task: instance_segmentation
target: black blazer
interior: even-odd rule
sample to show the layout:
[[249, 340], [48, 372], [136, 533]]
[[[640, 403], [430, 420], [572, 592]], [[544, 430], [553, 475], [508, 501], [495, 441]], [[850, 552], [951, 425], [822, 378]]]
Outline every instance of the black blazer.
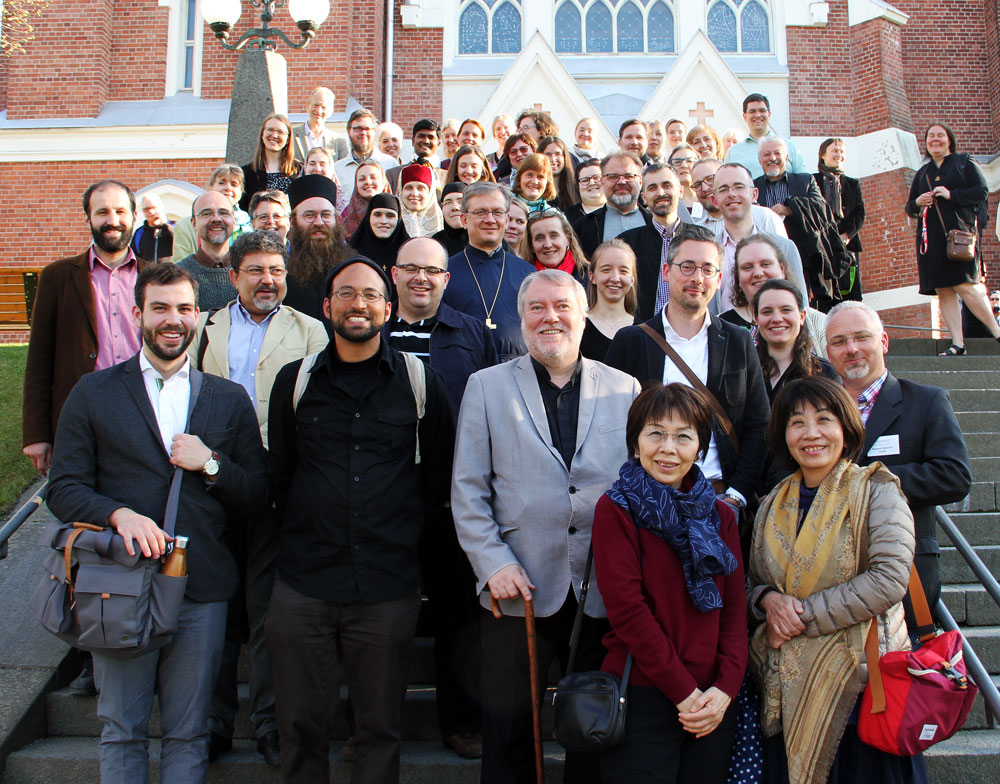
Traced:
[[[590, 259], [594, 251], [604, 240], [604, 228], [607, 209], [607, 204], [594, 211], [585, 215], [573, 224], [573, 229], [579, 239], [581, 247], [588, 259]], [[651, 222], [652, 217], [650, 212], [640, 204], [639, 209], [647, 225]]]
[[[137, 355], [124, 363], [84, 376], [71, 392], [60, 416], [54, 447], [47, 502], [54, 515], [61, 520], [108, 525], [108, 515], [124, 506], [162, 525], [172, 470], [143, 380]], [[217, 482], [209, 486], [198, 471], [184, 472], [175, 533], [189, 537], [187, 598], [201, 602], [229, 600], [238, 586], [236, 561], [223, 539], [228, 524], [258, 514], [269, 502], [267, 463], [255, 412], [246, 391], [235, 382], [202, 373], [202, 387], [188, 429], [221, 456]]]
[[[823, 200], [822, 193], [812, 175], [795, 173], [787, 170], [786, 174], [789, 194], [789, 197], [809, 197]], [[765, 186], [768, 181], [766, 175], [762, 175], [754, 180], [754, 187], [763, 193]]]
[[[636, 277], [637, 309], [635, 315], [636, 322], [643, 322], [655, 315], [656, 294], [660, 275], [663, 239], [651, 221], [644, 226], [631, 229], [618, 236], [627, 243], [636, 254]], [[681, 223], [693, 223], [690, 219], [686, 220], [680, 216]]]
[[[859, 180], [841, 174], [841, 199], [844, 216], [838, 223], [838, 232], [848, 235], [850, 239], [846, 246], [849, 251], [857, 253], [863, 250], [859, 233], [864, 223], [866, 215], [864, 202], [862, 196]], [[812, 174], [822, 194], [822, 185], [823, 174], [818, 172]]]
[[[713, 393], [733, 425], [733, 431], [740, 446], [738, 455], [718, 422], [712, 424], [725, 482], [749, 499], [756, 493], [767, 453], [764, 437], [770, 410], [758, 357], [747, 330], [727, 323], [712, 314], [708, 330], [708, 373], [706, 385]], [[661, 382], [666, 358], [661, 348], [637, 326], [622, 328], [613, 339], [605, 359], [605, 364], [631, 374], [642, 383], [649, 381]], [[662, 317], [658, 314], [645, 323], [664, 336]]]

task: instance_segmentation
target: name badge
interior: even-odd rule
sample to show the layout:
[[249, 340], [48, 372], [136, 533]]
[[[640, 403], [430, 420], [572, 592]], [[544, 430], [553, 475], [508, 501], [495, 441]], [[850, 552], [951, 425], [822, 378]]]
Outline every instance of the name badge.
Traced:
[[892, 435], [884, 435], [878, 438], [872, 445], [868, 453], [868, 457], [874, 457], [896, 455], [900, 454], [899, 434]]

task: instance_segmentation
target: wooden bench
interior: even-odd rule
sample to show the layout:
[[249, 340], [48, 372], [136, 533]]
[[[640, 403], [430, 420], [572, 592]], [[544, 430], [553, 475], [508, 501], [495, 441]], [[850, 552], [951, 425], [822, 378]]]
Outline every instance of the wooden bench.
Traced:
[[25, 328], [30, 326], [31, 314], [37, 289], [40, 267], [29, 268], [3, 267], [0, 271], [0, 328]]

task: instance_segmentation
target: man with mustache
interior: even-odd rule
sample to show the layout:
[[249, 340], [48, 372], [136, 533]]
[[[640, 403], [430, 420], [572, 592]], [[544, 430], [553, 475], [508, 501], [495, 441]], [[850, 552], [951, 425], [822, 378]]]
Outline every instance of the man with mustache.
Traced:
[[[125, 184], [112, 180], [100, 180], [89, 187], [83, 195], [83, 208], [93, 240], [89, 249], [78, 256], [55, 261], [41, 271], [33, 309], [22, 404], [22, 450], [41, 474], [46, 475], [51, 461], [52, 446], [61, 410], [70, 390], [84, 374], [109, 367], [132, 357], [140, 348], [140, 337], [130, 322], [136, 278], [147, 262], [136, 257], [130, 246], [136, 215], [135, 197]], [[80, 676], [71, 683], [71, 688], [83, 694], [96, 694], [89, 655]]]
[[625, 231], [650, 223], [651, 217], [649, 212], [639, 204], [641, 182], [642, 160], [632, 152], [620, 150], [607, 155], [601, 162], [602, 179], [606, 205], [580, 218], [573, 226], [588, 259], [603, 241], [617, 237]]
[[619, 237], [628, 244], [636, 254], [636, 284], [638, 295], [636, 321], [645, 321], [663, 308], [668, 299], [668, 288], [665, 273], [669, 246], [675, 232], [685, 223], [691, 222], [678, 216], [678, 206], [681, 202], [681, 189], [677, 175], [668, 163], [653, 163], [648, 165], [642, 176], [642, 195], [652, 214], [651, 222], [625, 232]]
[[320, 354], [287, 365], [277, 375], [269, 405], [269, 442], [272, 483], [282, 526], [276, 577], [265, 624], [275, 689], [283, 782], [308, 784], [329, 781], [329, 700], [337, 692], [338, 664], [343, 662], [356, 720], [353, 781], [391, 784], [399, 780], [401, 718], [410, 651], [420, 607], [418, 545], [424, 526], [439, 526], [446, 520], [454, 428], [442, 377], [416, 359], [398, 352], [382, 339], [382, 328], [390, 313], [390, 281], [378, 263], [356, 255], [333, 268], [324, 282], [324, 311], [335, 334]]
[[159, 559], [171, 539], [162, 528], [172, 474], [182, 468], [175, 534], [189, 538], [187, 582], [176, 631], [166, 646], [130, 659], [99, 652], [93, 655], [99, 697], [97, 712], [104, 722], [100, 747], [101, 781], [148, 782], [148, 724], [156, 692], [163, 724], [160, 781], [205, 783], [208, 769], [208, 715], [215, 675], [223, 645], [226, 604], [238, 585], [237, 566], [225, 540], [228, 527], [269, 504], [266, 458], [250, 399], [238, 384], [192, 369], [186, 350], [194, 334], [198, 314], [195, 282], [185, 270], [170, 264], [149, 265], [137, 277], [132, 327], [142, 334], [142, 350], [125, 362], [84, 376], [69, 395], [58, 425], [47, 502], [56, 518], [111, 527], [123, 539], [127, 552]]
[[332, 329], [323, 314], [324, 293], [323, 280], [331, 268], [353, 255], [354, 251], [349, 247], [335, 207], [337, 196], [337, 185], [330, 179], [316, 173], [294, 179], [287, 195], [293, 215], [288, 236], [289, 249], [285, 304], [324, 323], [331, 337]]
[[192, 207], [192, 223], [199, 239], [199, 246], [196, 252], [177, 262], [177, 266], [187, 271], [198, 283], [198, 305], [200, 310], [209, 311], [223, 307], [235, 297], [236, 291], [228, 272], [230, 239], [235, 229], [235, 214], [233, 206], [224, 194], [214, 191], [207, 191], [194, 200]]
[[[282, 366], [323, 349], [329, 341], [323, 323], [282, 303], [286, 292], [286, 250], [278, 233], [260, 230], [241, 235], [233, 243], [229, 253], [230, 275], [239, 297], [214, 313], [201, 313], [189, 352], [195, 366], [202, 371], [238, 382], [246, 391], [255, 408], [263, 442], [266, 448], [268, 403], [275, 377]], [[236, 665], [243, 637], [248, 643], [251, 716], [259, 750], [270, 765], [279, 765], [280, 761], [270, 665], [263, 633], [263, 622], [273, 584], [279, 527], [272, 509], [254, 515], [230, 539], [240, 571], [241, 585], [228, 610], [226, 642], [209, 721], [211, 731], [210, 758], [230, 749], [238, 703]]]

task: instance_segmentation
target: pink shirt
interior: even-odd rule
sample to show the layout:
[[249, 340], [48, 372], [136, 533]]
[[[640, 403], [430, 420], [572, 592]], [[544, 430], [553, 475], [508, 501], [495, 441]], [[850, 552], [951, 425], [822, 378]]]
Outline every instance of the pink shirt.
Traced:
[[132, 323], [132, 310], [135, 304], [134, 289], [137, 278], [137, 261], [131, 248], [125, 261], [114, 269], [107, 266], [97, 255], [93, 244], [89, 253], [90, 273], [95, 305], [98, 349], [95, 370], [105, 369], [135, 356], [141, 346], [139, 331]]

